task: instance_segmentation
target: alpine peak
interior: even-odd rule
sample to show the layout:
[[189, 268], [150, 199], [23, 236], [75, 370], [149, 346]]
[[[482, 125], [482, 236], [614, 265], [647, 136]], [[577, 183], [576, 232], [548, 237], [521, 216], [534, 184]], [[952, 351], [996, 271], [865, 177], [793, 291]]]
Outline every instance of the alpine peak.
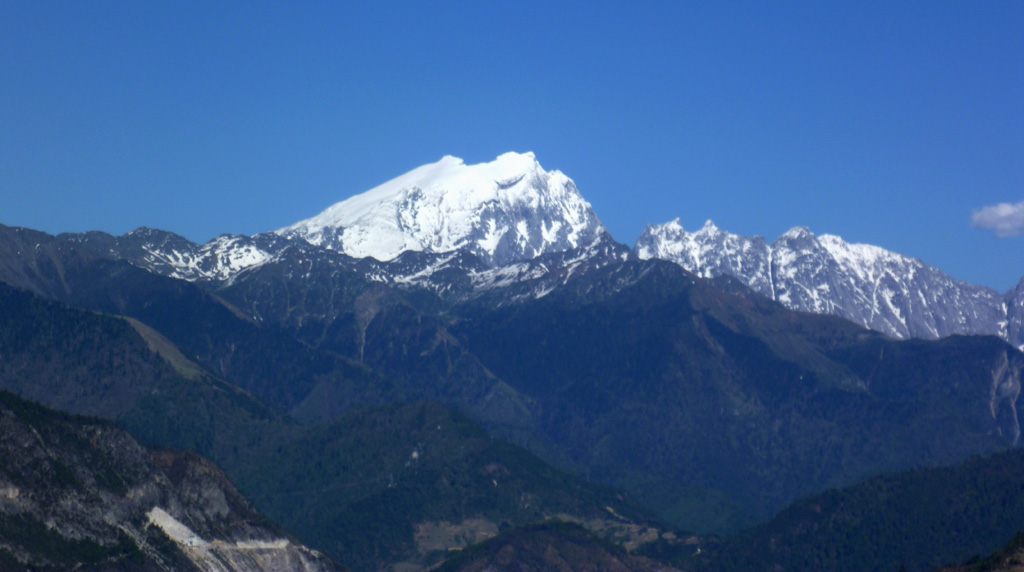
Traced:
[[810, 230], [810, 229], [804, 226], [798, 226], [792, 228], [778, 238], [782, 240], [801, 239], [815, 238], [815, 235]]
[[315, 245], [340, 251], [357, 258], [372, 257], [382, 261], [391, 260], [405, 251], [441, 253], [465, 250], [496, 266], [587, 245], [604, 235], [606, 231], [588, 202], [581, 196], [572, 180], [559, 171], [545, 171], [532, 153], [504, 153], [491, 162], [467, 166], [461, 158], [446, 155], [440, 161], [422, 166], [370, 190], [337, 203], [316, 216], [277, 231], [279, 235], [300, 237]]
[[706, 233], [716, 233], [721, 231], [710, 218], [705, 223], [701, 230]]
[[1013, 316], [1013, 293], [1003, 297], [994, 291], [959, 282], [921, 261], [873, 245], [848, 243], [838, 236], [829, 234], [816, 235], [805, 226], [793, 227], [769, 245], [761, 236], [745, 237], [717, 230], [710, 221], [699, 231], [689, 234], [674, 224], [650, 225], [635, 245], [639, 258], [659, 258], [672, 261], [701, 277], [710, 278], [727, 275], [737, 278], [752, 290], [795, 310], [837, 315], [897, 338], [917, 337], [936, 338], [956, 334], [998, 335], [1019, 346], [1024, 338], [1024, 330], [1011, 325], [1020, 322]]

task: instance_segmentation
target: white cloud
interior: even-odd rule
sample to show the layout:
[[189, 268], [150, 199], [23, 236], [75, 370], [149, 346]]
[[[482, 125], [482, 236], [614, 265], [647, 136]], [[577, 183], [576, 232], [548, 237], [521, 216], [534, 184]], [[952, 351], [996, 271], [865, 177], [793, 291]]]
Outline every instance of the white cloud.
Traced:
[[973, 227], [986, 230], [993, 230], [997, 236], [1003, 238], [1017, 236], [1024, 234], [1024, 201], [1015, 204], [1003, 203], [993, 206], [987, 206], [973, 212], [971, 216], [971, 223]]

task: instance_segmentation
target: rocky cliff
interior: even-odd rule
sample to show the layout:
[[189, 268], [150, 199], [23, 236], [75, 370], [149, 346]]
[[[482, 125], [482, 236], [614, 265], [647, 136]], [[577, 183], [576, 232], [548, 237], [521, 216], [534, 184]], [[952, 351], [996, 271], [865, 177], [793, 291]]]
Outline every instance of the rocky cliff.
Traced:
[[0, 570], [189, 571], [217, 572], [330, 571], [341, 569], [327, 558], [303, 546], [260, 516], [212, 463], [194, 454], [148, 450], [126, 433], [108, 422], [54, 412], [0, 391]]

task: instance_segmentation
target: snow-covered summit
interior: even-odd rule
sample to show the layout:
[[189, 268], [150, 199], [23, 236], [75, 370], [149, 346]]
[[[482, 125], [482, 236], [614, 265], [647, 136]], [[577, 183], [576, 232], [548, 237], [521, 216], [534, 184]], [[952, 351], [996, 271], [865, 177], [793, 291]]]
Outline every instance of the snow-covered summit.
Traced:
[[764, 293], [771, 291], [767, 244], [762, 236], [745, 237], [722, 231], [709, 219], [699, 231], [691, 233], [686, 231], [677, 219], [661, 225], [649, 225], [637, 241], [635, 251], [641, 259], [655, 258], [673, 261], [702, 278], [713, 278], [723, 274], [741, 277], [753, 290]]
[[316, 216], [277, 231], [281, 236], [302, 238], [315, 245], [340, 251], [357, 258], [371, 257], [383, 261], [391, 260], [406, 251], [441, 253], [464, 250], [478, 256], [490, 265], [499, 266], [588, 245], [607, 233], [588, 202], [581, 196], [572, 180], [559, 171], [544, 171], [532, 153], [506, 153], [489, 163], [467, 165], [459, 158], [447, 156], [435, 163], [424, 165], [368, 191], [335, 204]]
[[794, 227], [769, 244], [761, 236], [745, 237], [722, 231], [709, 222], [697, 232], [686, 232], [677, 219], [668, 223], [648, 226], [636, 244], [635, 250], [639, 257], [669, 260], [704, 278], [733, 275], [755, 291], [795, 310], [834, 314], [893, 336], [935, 338], [955, 334], [989, 334], [1007, 337], [1007, 306], [996, 291], [959, 282], [919, 260], [872, 245], [849, 243], [834, 235], [815, 236], [807, 227]]

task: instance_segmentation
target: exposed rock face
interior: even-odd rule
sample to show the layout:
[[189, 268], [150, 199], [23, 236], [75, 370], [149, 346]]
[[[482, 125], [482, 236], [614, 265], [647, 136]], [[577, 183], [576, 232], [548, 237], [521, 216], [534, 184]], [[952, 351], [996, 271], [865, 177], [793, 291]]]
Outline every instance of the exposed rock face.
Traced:
[[769, 245], [762, 237], [743, 237], [722, 231], [709, 221], [698, 231], [689, 233], [676, 221], [660, 225], [650, 225], [636, 243], [635, 252], [643, 259], [658, 258], [671, 261], [704, 278], [734, 276], [753, 290], [794, 310], [837, 315], [896, 338], [920, 338], [933, 339], [955, 334], [1000, 336], [1019, 347], [1024, 343], [1022, 328], [1024, 296], [1021, 286], [1004, 298], [993, 290], [960, 282], [917, 260], [870, 245], [848, 243], [833, 235], [816, 236], [804, 227], [793, 228]]
[[712, 278], [722, 275], [741, 277], [751, 290], [773, 298], [769, 246], [763, 237], [745, 237], [721, 231], [709, 220], [699, 232], [687, 233], [677, 220], [669, 223], [648, 226], [638, 240], [634, 249], [641, 259], [657, 258], [671, 261], [704, 278]]
[[340, 569], [326, 558], [296, 543], [256, 513], [213, 463], [192, 454], [149, 451], [123, 431], [106, 422], [57, 413], [5, 393], [0, 393], [0, 570], [40, 569], [45, 570], [87, 570], [298, 571], [324, 571]]

